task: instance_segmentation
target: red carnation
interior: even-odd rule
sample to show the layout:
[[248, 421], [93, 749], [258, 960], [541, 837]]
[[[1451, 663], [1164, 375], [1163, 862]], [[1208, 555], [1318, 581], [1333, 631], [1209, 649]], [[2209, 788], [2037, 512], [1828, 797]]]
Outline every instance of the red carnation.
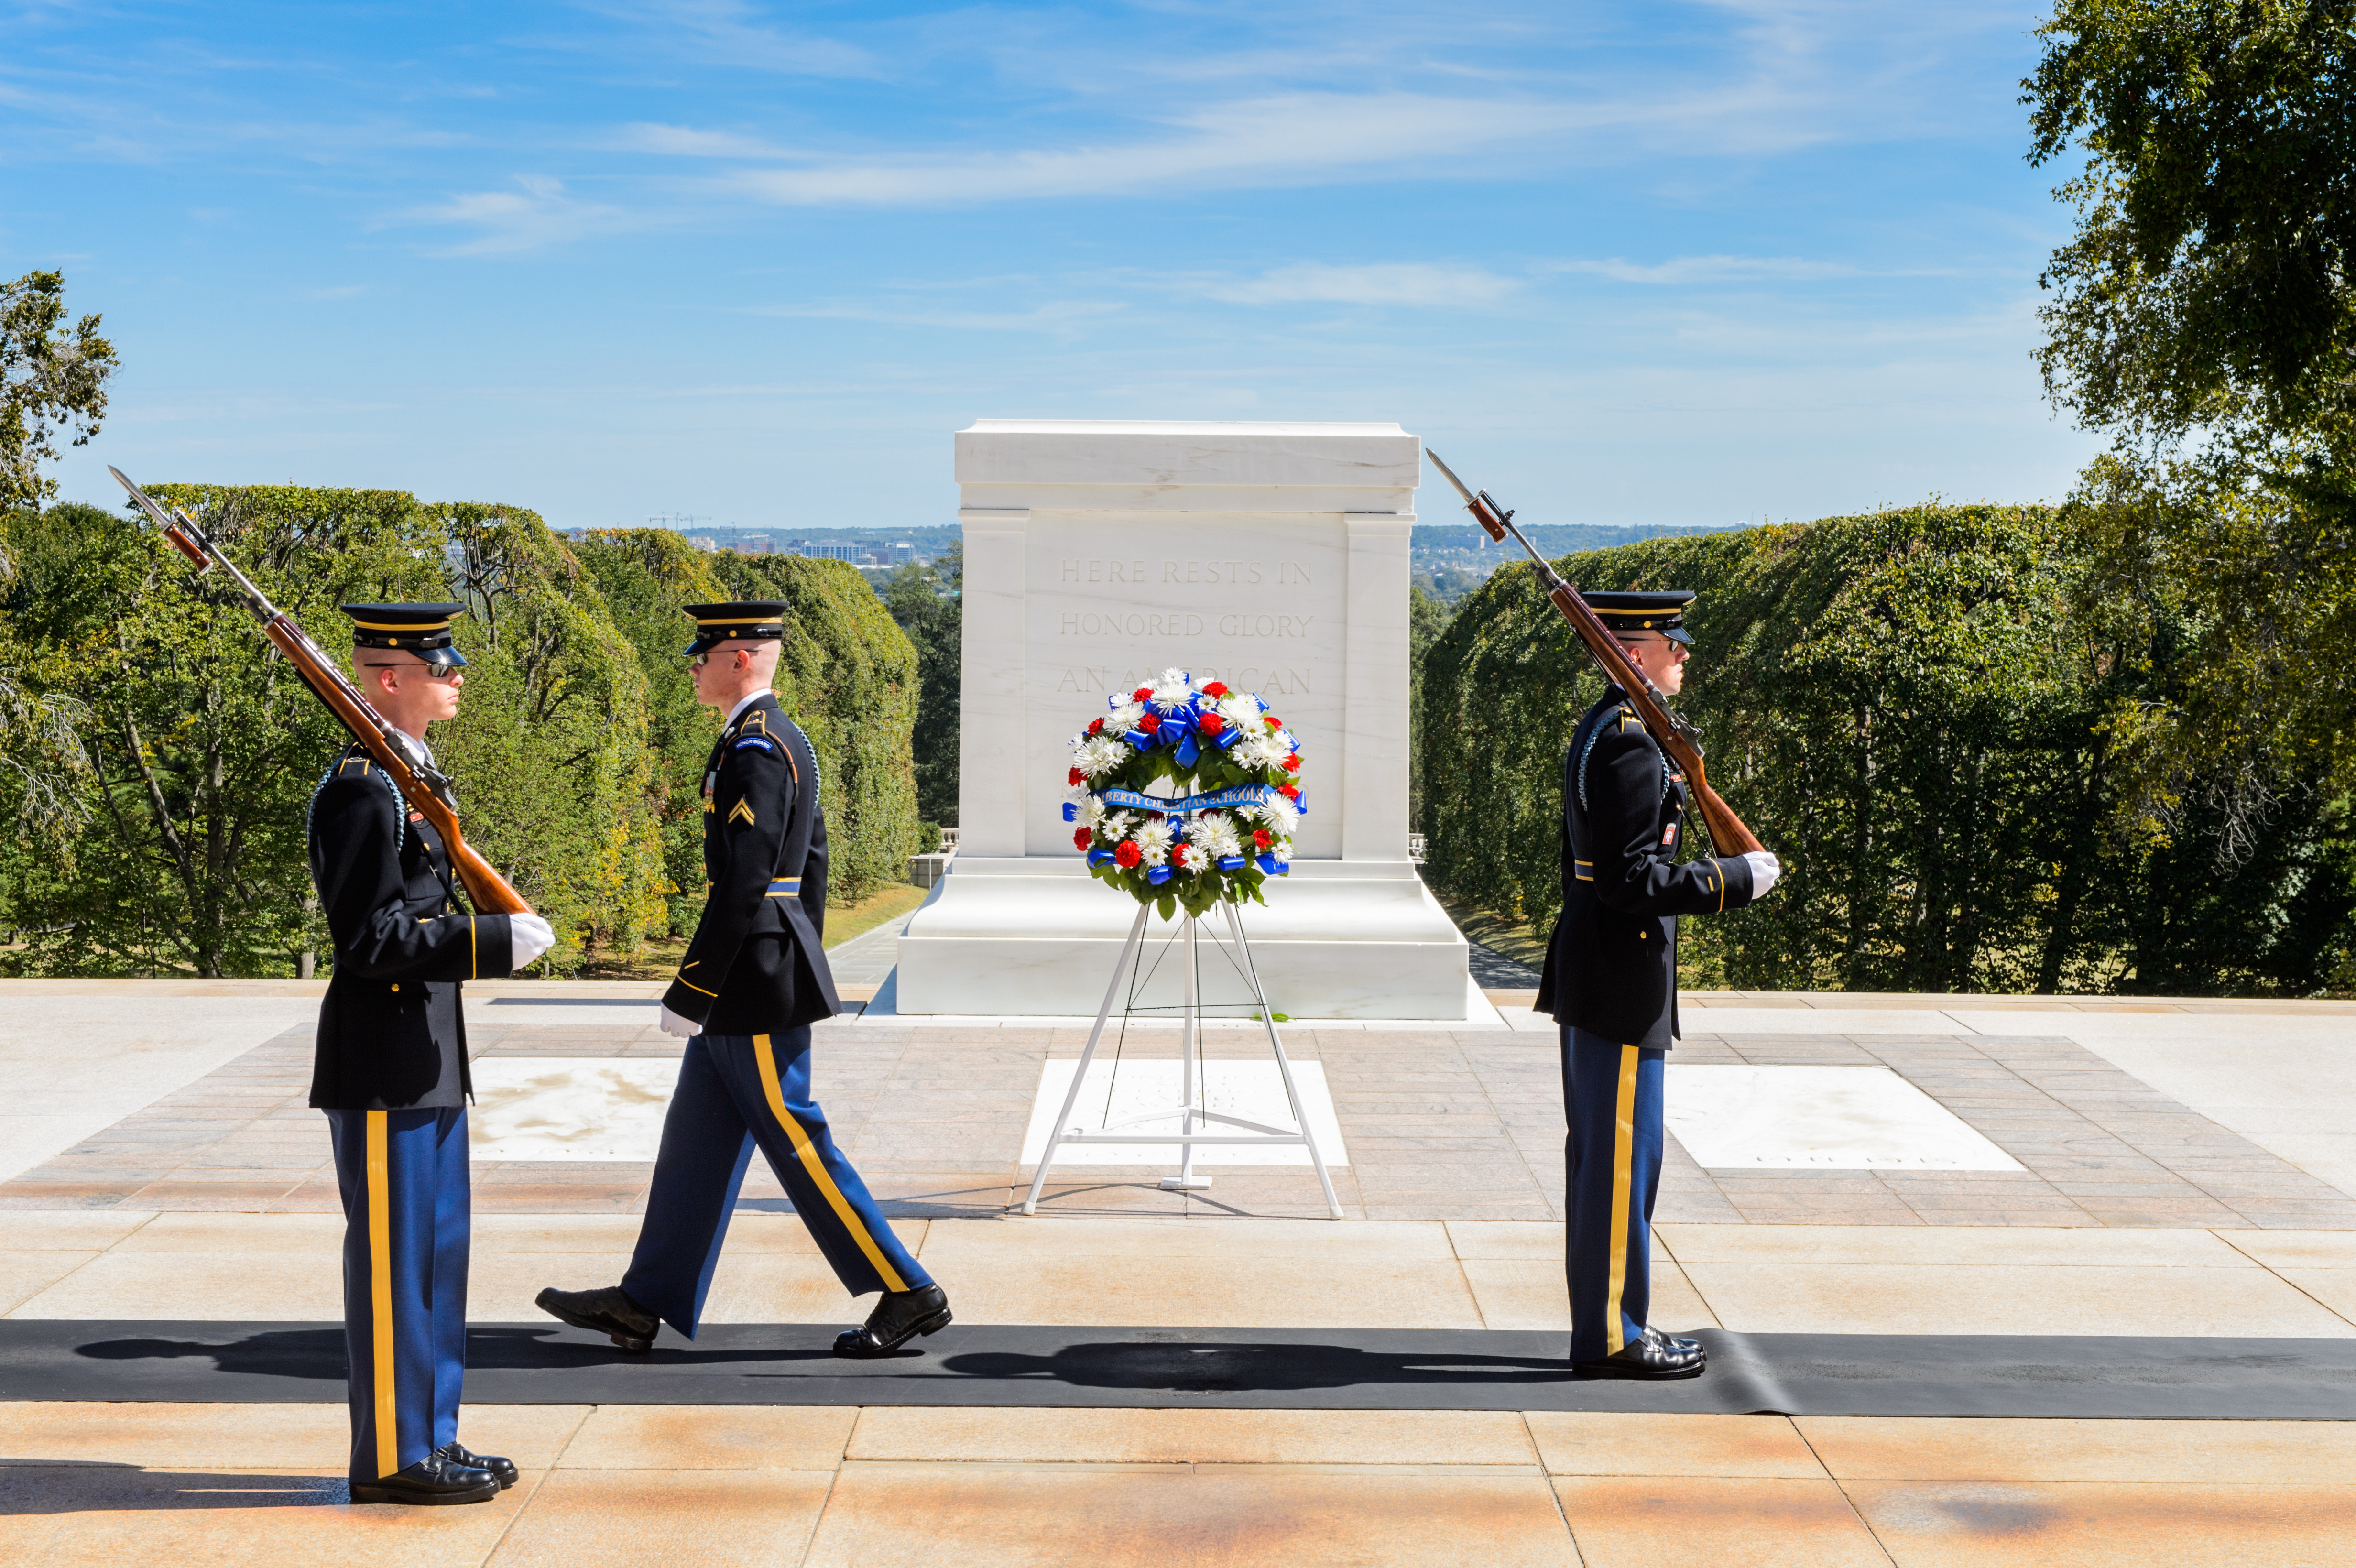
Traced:
[[1206, 737], [1215, 737], [1225, 729], [1225, 722], [1217, 713], [1205, 713], [1199, 717], [1197, 727], [1200, 732]]
[[1161, 716], [1148, 712], [1138, 720], [1137, 727], [1141, 732], [1151, 735], [1156, 733], [1162, 722]]
[[1067, 785], [1077, 786], [1085, 783], [1086, 775], [1082, 770], [1076, 766], [1067, 770]]
[[1271, 715], [1267, 717], [1265, 721], [1268, 728], [1272, 731], [1282, 728], [1281, 720]]
[[1182, 844], [1172, 847], [1169, 857], [1170, 864], [1174, 868], [1183, 869], [1188, 864], [1188, 848]]
[[1215, 699], [1222, 699], [1229, 694], [1229, 688], [1222, 682], [1215, 680], [1206, 684], [1203, 688], [1205, 694]]
[[1296, 753], [1290, 753], [1283, 760], [1283, 767], [1289, 772], [1298, 772], [1301, 764], [1300, 756]]
[[1087, 731], [1090, 736], [1101, 735], [1105, 722], [1104, 719], [1098, 718], [1092, 720], [1088, 726]]
[[1075, 846], [1078, 850], [1086, 851], [1091, 848], [1093, 837], [1093, 831], [1086, 827], [1076, 830], [1074, 836]]
[[1141, 851], [1133, 841], [1123, 840], [1114, 851], [1117, 863], [1124, 868], [1135, 868], [1141, 860]]
[[1141, 687], [1132, 693], [1132, 699], [1139, 702], [1148, 701], [1152, 694], [1152, 688], [1149, 687]]
[[1256, 829], [1253, 833], [1253, 838], [1256, 848], [1263, 852], [1267, 851], [1271, 848], [1273, 841], [1272, 834], [1266, 829]]
[[1277, 786], [1278, 792], [1290, 800], [1297, 800], [1300, 793], [1297, 787], [1290, 783]]

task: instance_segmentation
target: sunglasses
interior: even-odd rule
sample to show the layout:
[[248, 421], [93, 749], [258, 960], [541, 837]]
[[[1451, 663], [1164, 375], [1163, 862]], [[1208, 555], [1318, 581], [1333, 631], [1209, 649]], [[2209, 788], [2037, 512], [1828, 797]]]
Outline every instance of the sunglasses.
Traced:
[[426, 679], [438, 682], [456, 679], [459, 675], [459, 666], [426, 665], [414, 666], [381, 662], [367, 664], [364, 667], [375, 669], [391, 668], [423, 674]]

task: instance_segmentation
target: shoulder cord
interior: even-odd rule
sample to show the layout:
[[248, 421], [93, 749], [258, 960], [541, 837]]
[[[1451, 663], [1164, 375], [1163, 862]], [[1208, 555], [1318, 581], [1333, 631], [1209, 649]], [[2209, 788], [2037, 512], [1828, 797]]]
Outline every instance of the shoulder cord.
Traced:
[[[1587, 763], [1602, 732], [1603, 723], [1600, 719], [1590, 732], [1585, 745], [1580, 752], [1576, 776], [1576, 790], [1581, 810], [1590, 808], [1586, 785]], [[1670, 793], [1665, 760], [1655, 743], [1656, 759], [1661, 763], [1662, 798], [1666, 799]]]
[[[407, 811], [398, 787], [381, 769], [371, 766], [368, 773], [379, 779], [392, 795], [395, 806], [396, 831], [394, 850], [397, 855], [405, 841]], [[347, 758], [339, 757], [320, 778], [306, 805], [305, 824], [306, 843], [312, 836], [316, 803], [327, 784], [338, 777]]]

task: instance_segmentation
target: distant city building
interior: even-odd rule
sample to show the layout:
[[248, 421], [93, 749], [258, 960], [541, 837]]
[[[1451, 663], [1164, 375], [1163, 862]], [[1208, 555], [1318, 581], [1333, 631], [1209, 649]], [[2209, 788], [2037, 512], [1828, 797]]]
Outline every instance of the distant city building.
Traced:
[[798, 554], [804, 558], [839, 560], [855, 564], [868, 558], [869, 547], [854, 543], [823, 543], [803, 542], [798, 546]]

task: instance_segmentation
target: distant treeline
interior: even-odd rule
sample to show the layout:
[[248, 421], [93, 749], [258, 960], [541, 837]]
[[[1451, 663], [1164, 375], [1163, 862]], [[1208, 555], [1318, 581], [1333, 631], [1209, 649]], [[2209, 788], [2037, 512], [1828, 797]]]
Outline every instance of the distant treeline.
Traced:
[[[901, 876], [918, 837], [909, 739], [916, 706], [916, 654], [860, 571], [840, 561], [710, 554], [663, 529], [618, 529], [562, 540], [527, 507], [424, 501], [393, 491], [159, 485], [153, 492], [189, 507], [274, 601], [339, 656], [349, 651], [343, 601], [456, 600], [469, 606], [455, 635], [469, 663], [461, 714], [428, 738], [458, 787], [466, 833], [558, 929], [549, 964], [564, 970], [691, 923], [702, 894], [700, 775], [719, 719], [694, 705], [681, 652], [691, 632], [683, 603], [730, 598], [779, 598], [794, 607], [777, 685], [786, 708], [809, 732], [821, 765], [833, 900], [846, 902]], [[268, 647], [215, 574], [199, 577], [161, 539], [123, 515], [71, 504], [0, 515], [0, 787], [19, 825], [0, 845], [0, 923], [28, 933], [4, 958], [13, 974], [288, 975], [329, 946], [313, 901], [304, 830], [306, 802], [344, 733]]]
[[[1678, 706], [1705, 734], [1709, 779], [1785, 863], [1785, 880], [1757, 907], [1686, 926], [1685, 982], [1749, 988], [2300, 995], [2356, 987], [2356, 818], [2320, 760], [2280, 751], [2226, 773], [2156, 775], [2131, 744], [2137, 719], [2190, 684], [2201, 630], [2162, 603], [2125, 601], [2094, 589], [2090, 549], [2049, 508], [1936, 506], [1622, 546], [1558, 562], [1570, 581], [1590, 588], [1694, 588], [1700, 596], [1687, 621], [1698, 644]], [[1502, 571], [1469, 597], [1421, 658], [1418, 770], [1430, 880], [1444, 891], [1546, 932], [1561, 904], [1558, 848], [1566, 739], [1601, 688], [1582, 649], [1522, 565]]]

